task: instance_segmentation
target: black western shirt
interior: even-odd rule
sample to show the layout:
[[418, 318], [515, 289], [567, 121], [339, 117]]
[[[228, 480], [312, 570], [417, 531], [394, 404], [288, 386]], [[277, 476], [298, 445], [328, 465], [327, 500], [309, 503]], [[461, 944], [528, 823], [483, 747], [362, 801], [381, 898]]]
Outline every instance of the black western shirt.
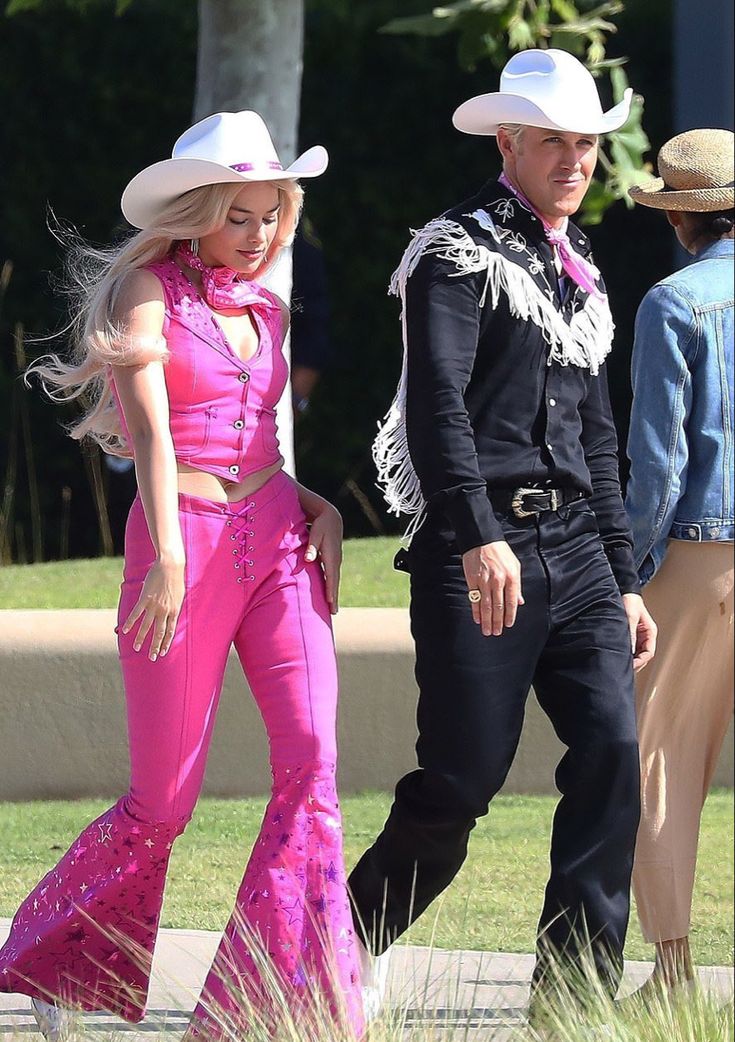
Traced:
[[[440, 234], [421, 255], [405, 286], [405, 319], [408, 362], [405, 419], [409, 455], [428, 506], [427, 526], [445, 530], [461, 552], [505, 538], [487, 492], [528, 486], [566, 488], [586, 494], [597, 518], [601, 540], [621, 592], [638, 592], [639, 586], [633, 558], [632, 539], [619, 483], [617, 438], [609, 399], [605, 361], [613, 331], [606, 298], [593, 298], [566, 277], [561, 280], [540, 222], [504, 187], [493, 181], [474, 197], [442, 216]], [[574, 248], [589, 259], [589, 239], [569, 222], [567, 230]]]

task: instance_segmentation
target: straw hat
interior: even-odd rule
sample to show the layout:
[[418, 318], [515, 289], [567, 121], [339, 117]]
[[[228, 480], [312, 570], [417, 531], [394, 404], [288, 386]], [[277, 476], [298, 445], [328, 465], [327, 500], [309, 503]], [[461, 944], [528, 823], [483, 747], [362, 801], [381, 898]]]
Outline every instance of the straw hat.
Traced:
[[734, 192], [735, 136], [732, 131], [719, 129], [695, 129], [678, 135], [664, 144], [658, 155], [657, 165], [660, 176], [629, 190], [629, 194], [636, 202], [646, 206], [674, 211], [707, 212], [732, 209], [735, 204]]
[[561, 49], [526, 49], [513, 56], [503, 68], [500, 79], [500, 91], [473, 97], [458, 107], [453, 116], [454, 126], [463, 133], [487, 136], [496, 135], [500, 124], [511, 123], [583, 134], [606, 134], [621, 127], [628, 119], [633, 93], [632, 88], [627, 88], [622, 101], [606, 112], [602, 108], [595, 81], [591, 74], [575, 56]]
[[124, 216], [134, 227], [147, 228], [170, 202], [194, 188], [215, 184], [290, 179], [320, 176], [328, 165], [328, 155], [326, 149], [318, 145], [307, 150], [288, 167], [283, 168], [263, 118], [254, 111], [244, 110], [236, 113], [224, 112], [214, 114], [200, 121], [181, 135], [173, 147], [172, 158], [155, 163], [141, 171], [129, 183], [122, 194], [121, 205]]

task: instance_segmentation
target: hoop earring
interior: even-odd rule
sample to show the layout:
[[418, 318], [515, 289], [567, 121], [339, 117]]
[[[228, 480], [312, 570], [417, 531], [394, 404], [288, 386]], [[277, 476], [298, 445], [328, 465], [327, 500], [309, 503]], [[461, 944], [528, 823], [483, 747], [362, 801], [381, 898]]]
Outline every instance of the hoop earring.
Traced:
[[190, 239], [190, 246], [191, 252], [195, 255], [193, 256], [198, 256], [199, 252], [199, 239]]

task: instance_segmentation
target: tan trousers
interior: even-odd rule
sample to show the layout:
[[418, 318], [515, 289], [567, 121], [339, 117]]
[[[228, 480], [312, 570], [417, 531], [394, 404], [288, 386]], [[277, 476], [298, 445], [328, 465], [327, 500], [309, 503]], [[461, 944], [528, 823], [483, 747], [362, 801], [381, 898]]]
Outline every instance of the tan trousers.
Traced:
[[642, 778], [642, 812], [633, 873], [633, 888], [644, 937], [649, 943], [686, 937], [689, 931], [701, 812], [733, 711], [733, 543], [697, 543], [669, 539], [665, 561], [642, 595], [659, 628], [658, 648], [654, 661], [638, 675], [636, 690]]

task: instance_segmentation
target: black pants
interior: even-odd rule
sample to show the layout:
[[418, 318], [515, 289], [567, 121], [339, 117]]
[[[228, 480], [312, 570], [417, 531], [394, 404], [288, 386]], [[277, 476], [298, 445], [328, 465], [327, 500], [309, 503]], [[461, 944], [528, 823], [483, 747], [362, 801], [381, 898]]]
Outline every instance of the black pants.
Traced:
[[630, 635], [623, 604], [599, 538], [594, 515], [585, 500], [553, 512], [521, 520], [509, 517], [504, 524], [506, 537], [521, 562], [524, 603], [514, 626], [499, 636], [484, 637], [472, 618], [461, 562], [428, 528], [418, 534], [405, 560], [411, 573], [411, 624], [416, 646], [416, 675], [420, 690], [418, 709], [418, 769], [400, 780], [384, 831], [355, 867], [350, 879], [357, 928], [370, 948], [380, 953], [418, 917], [455, 876], [465, 859], [470, 832], [506, 779], [517, 748], [530, 685], [567, 750], [557, 768], [556, 783], [561, 795], [554, 819], [551, 846], [551, 872], [540, 920], [536, 983], [541, 979], [551, 954], [577, 960], [585, 936], [590, 937], [597, 969], [610, 991], [617, 987], [629, 914], [630, 877], [639, 813], [639, 775]]

